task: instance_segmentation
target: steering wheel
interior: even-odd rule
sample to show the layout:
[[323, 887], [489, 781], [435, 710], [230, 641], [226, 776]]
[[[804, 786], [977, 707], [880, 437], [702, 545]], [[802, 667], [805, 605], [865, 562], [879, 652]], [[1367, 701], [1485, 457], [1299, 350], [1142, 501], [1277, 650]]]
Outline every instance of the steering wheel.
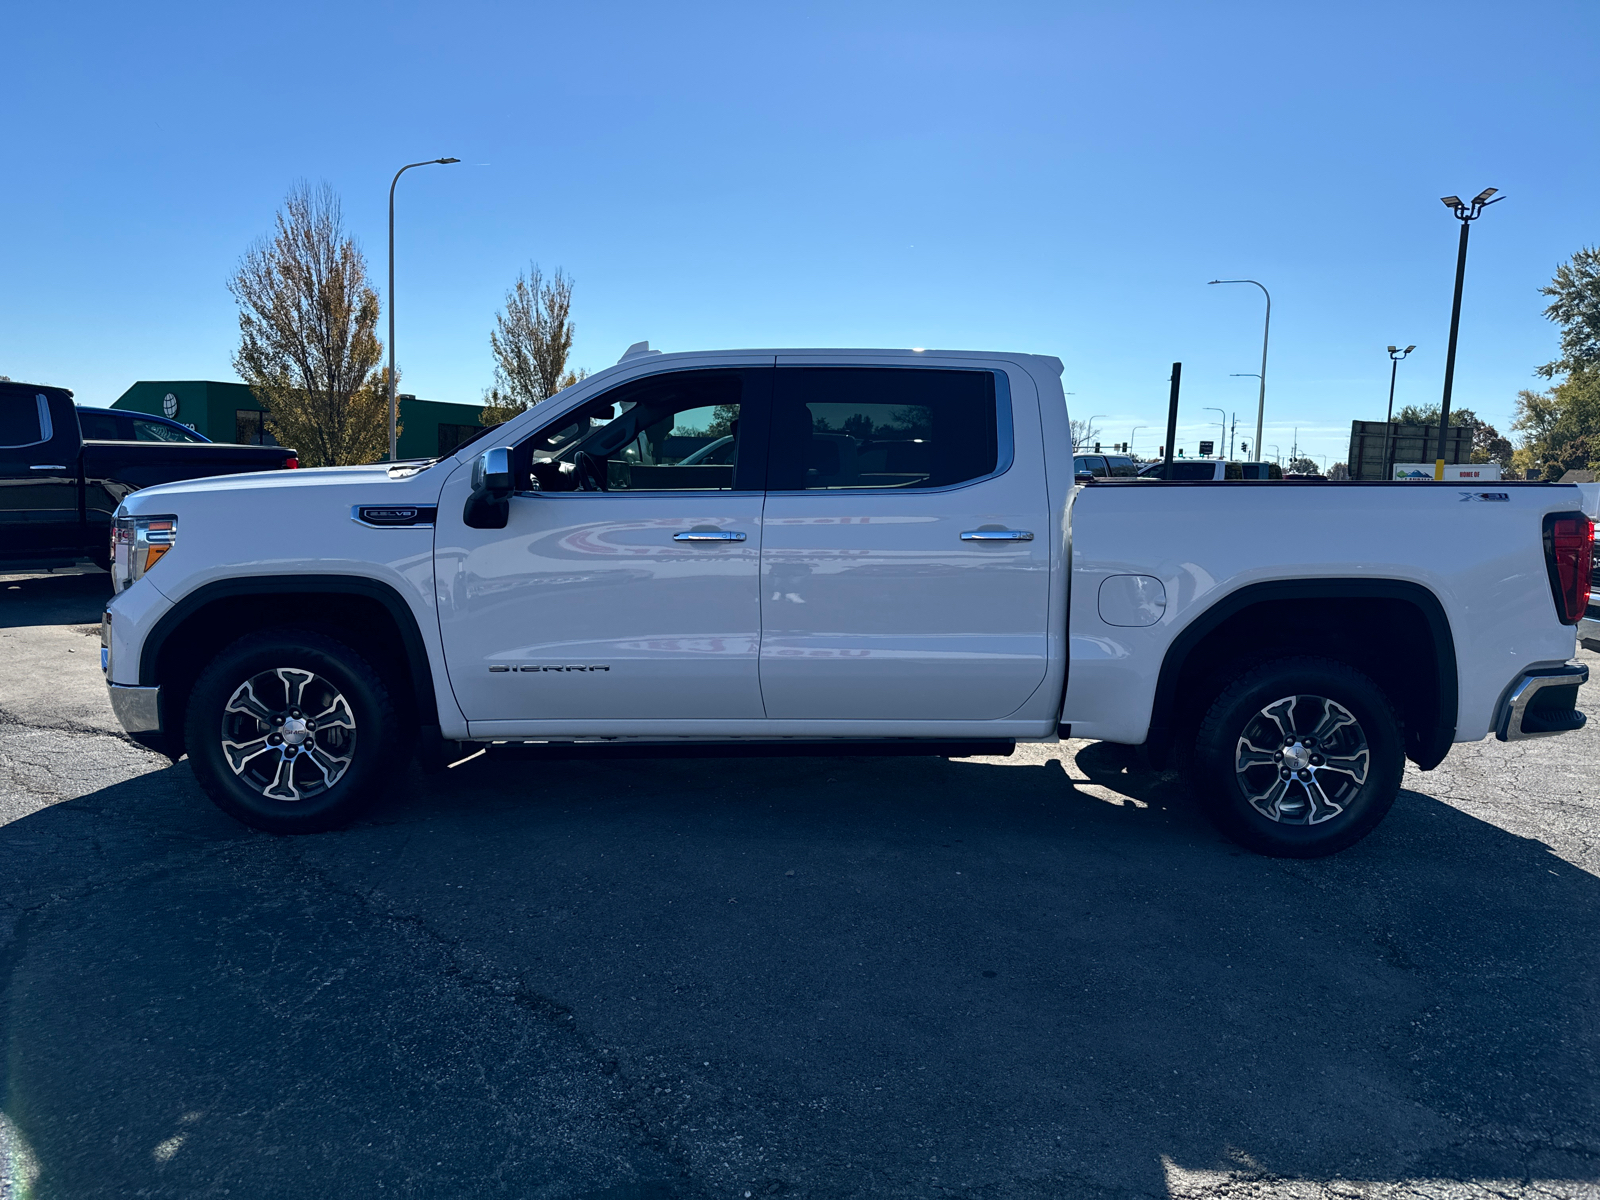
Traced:
[[606, 461], [586, 451], [579, 451], [575, 456], [574, 463], [579, 489], [583, 491], [608, 491], [607, 466]]

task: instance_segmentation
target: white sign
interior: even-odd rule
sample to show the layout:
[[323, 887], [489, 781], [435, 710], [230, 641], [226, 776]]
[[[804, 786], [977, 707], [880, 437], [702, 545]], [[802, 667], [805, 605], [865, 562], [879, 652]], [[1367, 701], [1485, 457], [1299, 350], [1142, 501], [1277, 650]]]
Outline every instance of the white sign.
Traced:
[[[1445, 464], [1444, 469], [1444, 481], [1499, 481], [1503, 478], [1500, 464]], [[1434, 481], [1435, 466], [1430, 463], [1403, 463], [1394, 465], [1394, 479], [1401, 481]]]
[[162, 404], [163, 414], [169, 419], [175, 418], [179, 410], [179, 401], [175, 394], [169, 393], [164, 396]]

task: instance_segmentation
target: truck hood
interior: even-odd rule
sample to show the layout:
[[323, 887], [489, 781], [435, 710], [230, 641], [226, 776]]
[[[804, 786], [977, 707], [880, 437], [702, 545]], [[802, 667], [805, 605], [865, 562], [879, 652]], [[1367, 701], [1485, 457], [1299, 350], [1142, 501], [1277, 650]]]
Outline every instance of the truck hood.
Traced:
[[288, 494], [305, 494], [308, 489], [333, 489], [354, 487], [373, 494], [375, 503], [381, 503], [392, 488], [395, 500], [422, 500], [424, 496], [436, 496], [445, 478], [450, 474], [451, 465], [448, 460], [437, 467], [391, 479], [388, 464], [284, 470], [217, 476], [153, 486], [133, 493], [123, 502], [129, 514], [161, 512], [179, 503], [213, 498], [226, 503], [247, 503], [251, 494], [259, 494], [265, 504]]

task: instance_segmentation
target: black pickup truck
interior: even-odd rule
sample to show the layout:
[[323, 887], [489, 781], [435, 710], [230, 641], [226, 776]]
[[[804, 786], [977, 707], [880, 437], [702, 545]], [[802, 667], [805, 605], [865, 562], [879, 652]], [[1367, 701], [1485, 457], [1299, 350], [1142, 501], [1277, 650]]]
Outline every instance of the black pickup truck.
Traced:
[[61, 388], [0, 381], [0, 566], [16, 567], [66, 564], [87, 557], [103, 566], [108, 562], [110, 521], [122, 499], [132, 491], [158, 484], [208, 476], [298, 467], [296, 451], [290, 448], [193, 442], [85, 440], [70, 390]]

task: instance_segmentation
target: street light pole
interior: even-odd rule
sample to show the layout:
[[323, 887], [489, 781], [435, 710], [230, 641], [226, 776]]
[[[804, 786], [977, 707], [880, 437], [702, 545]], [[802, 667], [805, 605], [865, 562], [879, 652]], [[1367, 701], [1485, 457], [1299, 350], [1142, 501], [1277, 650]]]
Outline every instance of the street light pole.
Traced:
[[1270, 332], [1270, 315], [1271, 303], [1270, 294], [1264, 285], [1254, 280], [1218, 280], [1209, 281], [1208, 285], [1246, 283], [1252, 284], [1262, 290], [1266, 299], [1266, 306], [1263, 337], [1263, 347], [1258, 404], [1258, 420], [1255, 440], [1259, 450], [1263, 433], [1265, 389], [1265, 383], [1267, 368], [1268, 341]]
[[1133, 448], [1134, 438], [1139, 430], [1148, 426], [1139, 425], [1134, 427], [1130, 434], [1130, 440], [1128, 444], [1130, 457], [1134, 452]]
[[1506, 198], [1502, 196], [1495, 198], [1498, 189], [1490, 187], [1484, 190], [1469, 203], [1464, 203], [1456, 196], [1443, 197], [1442, 201], [1461, 222], [1453, 303], [1442, 398], [1438, 449], [1435, 464], [1435, 481], [1442, 481], [1444, 476], [1444, 461], [1459, 326], [1470, 223], [1478, 218], [1487, 206]]
[[[1227, 438], [1226, 417], [1227, 415], [1225, 410], [1211, 406], [1205, 406], [1203, 411], [1217, 411], [1222, 418], [1219, 422], [1219, 428], [1221, 431], [1218, 446], [1225, 449]], [[1217, 457], [1223, 457], [1220, 453]]]
[[[1083, 444], [1088, 445], [1092, 442], [1093, 426], [1093, 421], [1097, 419], [1101, 419], [1107, 414], [1096, 414], [1087, 420], [1084, 427]], [[1077, 453], [1079, 448], [1075, 445], [1074, 449]]]
[[448, 157], [404, 165], [395, 175], [389, 192], [388, 259], [388, 281], [389, 303], [388, 323], [389, 359], [388, 380], [389, 462], [397, 461], [397, 406], [395, 360], [395, 295], [394, 272], [394, 204], [395, 188], [401, 175], [407, 170], [424, 165], [442, 165], [458, 163], [460, 159]]
[[1384, 462], [1385, 480], [1393, 479], [1393, 463], [1392, 459], [1393, 447], [1392, 412], [1398, 362], [1405, 359], [1415, 349], [1415, 345], [1409, 345], [1402, 350], [1390, 344], [1387, 349], [1392, 361], [1388, 408], [1386, 419], [1386, 433]]

